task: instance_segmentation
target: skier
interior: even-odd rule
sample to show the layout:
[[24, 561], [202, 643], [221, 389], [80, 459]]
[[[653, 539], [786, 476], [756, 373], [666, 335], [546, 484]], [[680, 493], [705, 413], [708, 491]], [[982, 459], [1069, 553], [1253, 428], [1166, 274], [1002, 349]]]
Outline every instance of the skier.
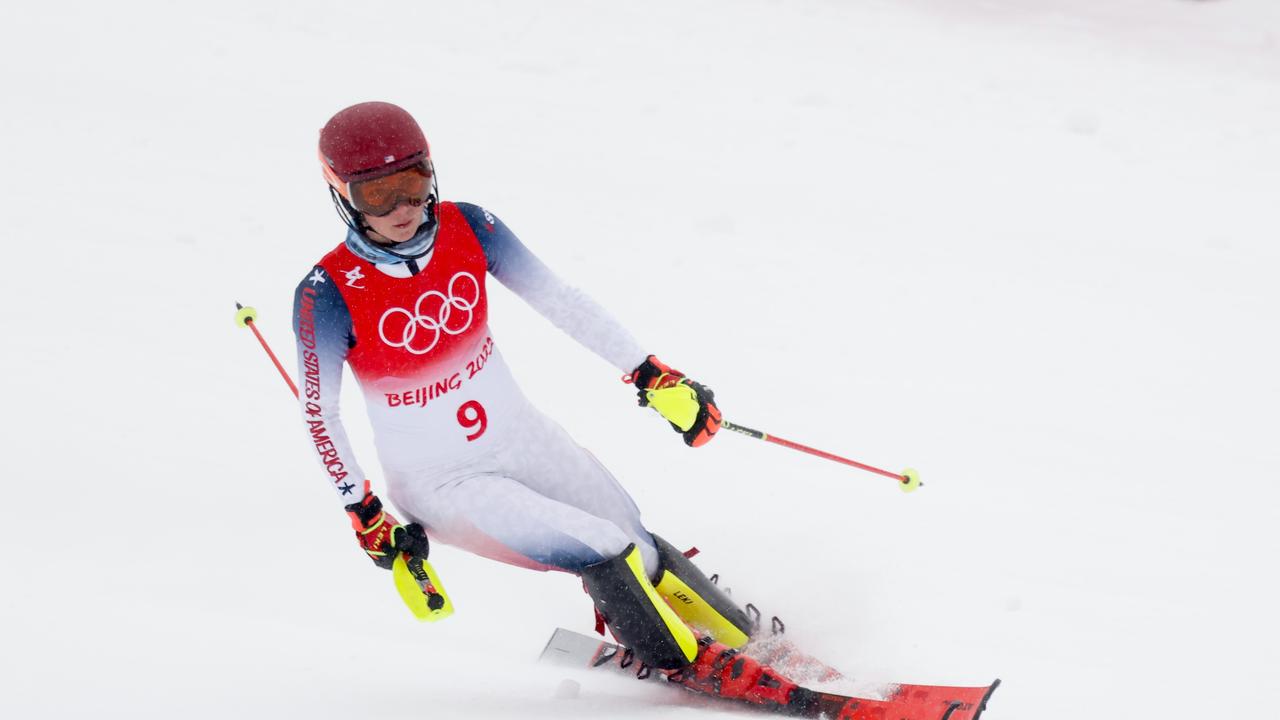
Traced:
[[[629, 332], [595, 302], [557, 277], [493, 214], [475, 204], [441, 201], [428, 144], [420, 127], [404, 109], [385, 102], [366, 102], [341, 110], [320, 130], [319, 156], [335, 207], [347, 226], [346, 238], [310, 270], [296, 290], [294, 316], [303, 418], [326, 475], [344, 504], [361, 547], [378, 566], [389, 569], [399, 552], [427, 556], [428, 537], [507, 564], [578, 574], [615, 636], [644, 663], [697, 690], [766, 705], [794, 707], [806, 692], [739, 652], [753, 630], [748, 615], [668, 542], [646, 530], [634, 501], [604, 467], [526, 399], [511, 374], [489, 329], [486, 274], [492, 276], [588, 349], [623, 371], [637, 389], [641, 405], [654, 408], [695, 448], [713, 439], [721, 421], [712, 392], [645, 351]], [[387, 511], [354, 457], [338, 411], [343, 362], [349, 364], [365, 397], [389, 497], [409, 523], [403, 524]]]

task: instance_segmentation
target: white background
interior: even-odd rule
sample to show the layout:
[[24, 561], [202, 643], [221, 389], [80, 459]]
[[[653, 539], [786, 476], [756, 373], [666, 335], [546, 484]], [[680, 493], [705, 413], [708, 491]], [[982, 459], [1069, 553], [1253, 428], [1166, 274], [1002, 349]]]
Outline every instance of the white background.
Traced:
[[[586, 674], [578, 699], [552, 697], [564, 673], [533, 664], [553, 626], [588, 629], [591, 605], [572, 576], [523, 572], [437, 546], [432, 557], [459, 610], [439, 626], [413, 623], [385, 575], [363, 557], [298, 425], [291, 398], [249, 333], [231, 323], [237, 299], [260, 309], [260, 327], [293, 367], [289, 315], [293, 286], [342, 235], [314, 159], [317, 130], [333, 112], [360, 100], [391, 100], [414, 112], [429, 134], [445, 197], [490, 207], [551, 265], [611, 309], [658, 355], [714, 388], [728, 419], [880, 465], [919, 467], [927, 486], [905, 496], [890, 481], [736, 436], [692, 452], [633, 398], [614, 372], [500, 289], [492, 295], [495, 336], [529, 395], [622, 478], [657, 533], [704, 551], [699, 561], [747, 599], [786, 619], [794, 640], [860, 679], [972, 684], [1004, 679], [986, 718], [1237, 717], [1271, 713], [1280, 658], [1275, 580], [1280, 458], [1276, 188], [1280, 188], [1280, 5], [1270, 0], [863, 0], [844, 2], [235, 2], [28, 3], [8, 9], [0, 34], [0, 196], [3, 200], [3, 571], [0, 583], [0, 715], [17, 718], [120, 717], [686, 718], [709, 711], [678, 692], [621, 678]], [[347, 417], [365, 465], [380, 483], [363, 412], [352, 392]]]

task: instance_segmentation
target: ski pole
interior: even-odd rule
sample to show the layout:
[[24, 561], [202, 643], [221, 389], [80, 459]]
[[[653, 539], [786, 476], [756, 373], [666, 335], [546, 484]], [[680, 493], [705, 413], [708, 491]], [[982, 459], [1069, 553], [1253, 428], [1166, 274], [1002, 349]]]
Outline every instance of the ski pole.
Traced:
[[237, 313], [236, 320], [241, 327], [248, 327], [253, 333], [296, 398], [300, 395], [295, 384], [256, 326], [255, 321], [257, 316], [255, 308], [242, 306], [239, 302], [236, 302]]
[[[423, 558], [400, 552], [393, 564], [393, 579], [398, 593], [415, 617], [423, 621], [437, 621], [447, 617], [453, 613], [453, 604], [444, 589], [434, 568]], [[300, 395], [295, 384], [256, 326], [256, 309], [237, 304], [236, 323], [251, 330], [296, 398]]]
[[905, 469], [900, 473], [894, 473], [872, 466], [798, 443], [770, 435], [764, 432], [722, 420], [721, 427], [725, 429], [757, 439], [763, 440], [829, 460], [851, 466], [897, 480], [900, 488], [904, 492], [911, 492], [922, 485], [917, 471], [910, 468]]

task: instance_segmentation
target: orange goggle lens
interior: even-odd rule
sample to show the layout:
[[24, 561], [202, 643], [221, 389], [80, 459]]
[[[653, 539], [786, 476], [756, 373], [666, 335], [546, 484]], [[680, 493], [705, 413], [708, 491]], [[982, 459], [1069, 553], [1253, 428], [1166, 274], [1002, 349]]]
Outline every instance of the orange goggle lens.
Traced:
[[423, 166], [419, 165], [376, 179], [350, 183], [349, 188], [352, 205], [361, 212], [376, 217], [390, 214], [401, 202], [406, 202], [416, 207], [422, 205], [428, 198], [432, 192], [431, 173]]

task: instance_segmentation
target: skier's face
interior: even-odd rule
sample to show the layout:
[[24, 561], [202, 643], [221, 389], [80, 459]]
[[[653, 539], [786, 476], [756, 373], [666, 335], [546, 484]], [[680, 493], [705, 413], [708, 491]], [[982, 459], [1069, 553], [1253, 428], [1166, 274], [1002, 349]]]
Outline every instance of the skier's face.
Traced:
[[414, 205], [407, 202], [402, 202], [390, 213], [380, 217], [365, 215], [365, 220], [376, 234], [370, 239], [385, 244], [402, 242], [411, 239], [423, 220], [423, 209], [421, 205]]

